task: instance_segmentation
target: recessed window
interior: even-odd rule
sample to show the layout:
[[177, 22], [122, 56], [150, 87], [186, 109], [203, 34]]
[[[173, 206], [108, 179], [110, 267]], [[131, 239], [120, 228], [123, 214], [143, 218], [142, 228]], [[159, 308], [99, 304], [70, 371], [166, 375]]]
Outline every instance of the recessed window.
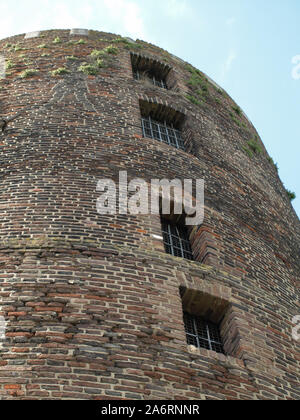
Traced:
[[167, 253], [172, 255], [178, 257], [184, 258], [190, 260], [194, 260], [193, 255], [189, 239], [189, 234], [186, 227], [182, 224], [178, 224], [173, 223], [166, 219], [162, 218], [162, 230], [165, 248]]
[[224, 352], [219, 326], [198, 316], [192, 315], [184, 311], [184, 322], [187, 340], [187, 343], [194, 346], [198, 348], [202, 348], [219, 353], [224, 353]]
[[232, 350], [232, 331], [228, 319], [232, 320], [229, 302], [225, 300], [221, 297], [200, 291], [186, 288], [182, 286], [180, 289], [180, 294], [182, 303], [183, 317], [186, 339], [188, 345], [224, 354], [230, 354]]
[[166, 122], [161, 123], [154, 120], [149, 116], [148, 118], [142, 118], [142, 122], [143, 136], [157, 140], [165, 143], [178, 149], [185, 150], [184, 140], [183, 139], [180, 131], [173, 128], [173, 126], [169, 126]]
[[147, 57], [132, 53], [131, 58], [133, 74], [135, 79], [164, 89], [168, 89], [168, 85], [167, 81], [171, 68], [167, 65], [149, 57]]
[[162, 79], [157, 79], [155, 75], [148, 71], [142, 72], [141, 72], [137, 70], [133, 72], [134, 78], [137, 80], [143, 81], [150, 82], [154, 85], [161, 88], [167, 89], [166, 81]]
[[185, 123], [185, 115], [180, 112], [169, 107], [161, 104], [140, 100], [140, 108], [142, 120], [141, 120], [143, 136], [146, 138], [150, 138], [164, 143], [181, 150], [186, 151], [186, 140], [185, 142], [186, 132], [183, 133], [182, 128]]

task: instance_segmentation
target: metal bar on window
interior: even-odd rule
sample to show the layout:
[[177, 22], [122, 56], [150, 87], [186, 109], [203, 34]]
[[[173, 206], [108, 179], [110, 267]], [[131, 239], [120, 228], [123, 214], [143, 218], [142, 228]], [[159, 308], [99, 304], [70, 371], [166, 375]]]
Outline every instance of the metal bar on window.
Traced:
[[166, 130], [167, 138], [169, 146], [170, 145], [171, 145], [170, 137], [169, 132], [169, 131], [166, 121], [164, 123]]
[[209, 327], [207, 323], [206, 324], [206, 330], [208, 339], [208, 343], [210, 348], [210, 350], [214, 350], [212, 348], [210, 336]]
[[[151, 134], [151, 138], [165, 143], [169, 145], [178, 149], [185, 150], [182, 138], [179, 131], [167, 125], [165, 120], [163, 124], [157, 121], [152, 120], [150, 116], [147, 118], [142, 118], [142, 123], [143, 133], [144, 137], [148, 137], [147, 132], [149, 130]], [[157, 131], [159, 136], [159, 139], [156, 138], [154, 134], [154, 129], [153, 127], [155, 123], [158, 127]], [[146, 127], [146, 120], [149, 124], [149, 128]], [[162, 130], [162, 126], [165, 130], [165, 134]], [[164, 140], [164, 136], [166, 137]], [[174, 143], [175, 138], [175, 145]], [[172, 141], [173, 138], [173, 142]]]
[[163, 140], [161, 132], [161, 124], [158, 123], [157, 126], [158, 124], [158, 130], [161, 143], [162, 141], [163, 143]]
[[[170, 255], [176, 256], [187, 259], [192, 261], [194, 259], [187, 232], [179, 230], [179, 226], [174, 225], [174, 232], [172, 232], [172, 226], [169, 222], [163, 221], [164, 226], [168, 226], [163, 230], [167, 236], [167, 240], [163, 241], [165, 242], [166, 252], [172, 254]], [[173, 236], [179, 244], [178, 246], [174, 244]], [[184, 248], [183, 243], [186, 243]]]
[[184, 257], [185, 253], [182, 245], [182, 239], [179, 231], [177, 226], [176, 225], [176, 230], [180, 246], [182, 256]]
[[146, 137], [146, 136], [145, 121], [143, 117], [142, 120], [142, 126], [143, 136]]
[[174, 135], [176, 142], [177, 148], [181, 149], [180, 148], [180, 146], [178, 141], [177, 134], [175, 129], [173, 129]]
[[151, 117], [149, 115], [149, 121], [150, 125], [151, 135], [152, 139], [154, 139], [153, 129]]
[[172, 225], [168, 224], [168, 230], [170, 245], [171, 251], [173, 256], [175, 256], [174, 248], [174, 244], [172, 236], [171, 226]]
[[[186, 331], [186, 336], [193, 338], [194, 342], [196, 342], [198, 348], [203, 348], [218, 352], [224, 354], [224, 350], [223, 345], [218, 326], [200, 317], [184, 312], [185, 327]], [[198, 330], [197, 323], [198, 323], [204, 328], [203, 333], [207, 336], [205, 337], [200, 334]], [[210, 328], [213, 328], [214, 334], [215, 332], [216, 337], [220, 337], [218, 341], [212, 339], [210, 331]]]
[[197, 342], [198, 348], [201, 348], [201, 346], [198, 334], [197, 335], [197, 330], [196, 317], [192, 317], [193, 321], [195, 336]]

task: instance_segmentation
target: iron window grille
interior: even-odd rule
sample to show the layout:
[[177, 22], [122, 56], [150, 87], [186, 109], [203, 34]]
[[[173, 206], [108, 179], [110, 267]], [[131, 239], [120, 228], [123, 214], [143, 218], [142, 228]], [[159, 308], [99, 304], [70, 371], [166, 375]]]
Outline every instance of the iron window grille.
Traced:
[[[147, 78], [152, 84], [156, 86], [164, 89], [168, 89], [168, 88], [165, 81], [161, 79], [157, 79], [154, 75], [152, 76], [148, 75]], [[142, 74], [137, 70], [133, 72], [135, 80], [142, 80], [143, 78], [144, 77], [140, 75]]]
[[225, 354], [220, 333], [218, 325], [208, 321], [200, 317], [192, 315], [184, 311], [184, 321], [187, 340], [188, 344], [194, 346], [198, 348], [202, 348], [220, 353]]
[[180, 131], [175, 129], [171, 126], [168, 126], [166, 122], [162, 123], [156, 121], [151, 119], [151, 117], [146, 118], [142, 118], [142, 124], [143, 136], [154, 139], [167, 144], [181, 150], [185, 151], [185, 147], [183, 138]]
[[190, 260], [194, 260], [192, 251], [187, 230], [184, 226], [172, 224], [166, 220], [162, 220], [162, 230], [165, 248], [167, 253], [172, 255], [178, 257], [184, 258]]

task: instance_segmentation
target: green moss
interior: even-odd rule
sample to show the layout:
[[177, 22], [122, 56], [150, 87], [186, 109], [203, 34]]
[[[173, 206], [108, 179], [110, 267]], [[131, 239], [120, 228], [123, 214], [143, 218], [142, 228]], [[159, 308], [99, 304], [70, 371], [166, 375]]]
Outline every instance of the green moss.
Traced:
[[296, 198], [296, 194], [293, 192], [287, 189], [286, 188], [286, 192], [288, 196], [288, 197], [290, 200], [291, 201], [295, 200]]
[[193, 95], [189, 95], [190, 98], [187, 98], [190, 100], [194, 103], [198, 102], [198, 104], [201, 104], [207, 100], [209, 96], [208, 80], [207, 79], [199, 70], [193, 68], [193, 67], [189, 65], [185, 67], [189, 72], [191, 75], [188, 81], [188, 85], [192, 88], [193, 92]]
[[128, 50], [132, 50], [137, 51], [142, 49], [144, 47], [140, 44], [138, 43], [132, 43], [125, 45], [125, 48]]
[[84, 73], [88, 75], [92, 75], [96, 76], [98, 74], [99, 70], [98, 66], [93, 64], [83, 63], [78, 69], [79, 71]]
[[58, 37], [57, 37], [53, 40], [53, 44], [60, 44], [61, 43], [61, 39]]
[[6, 63], [6, 69], [11, 69], [16, 65], [10, 60], [8, 60]]
[[240, 119], [238, 119], [236, 115], [232, 112], [230, 112], [230, 116], [233, 122], [241, 128], [243, 127], [242, 122]]
[[83, 39], [81, 39], [79, 40], [73, 44], [77, 45], [83, 45], [87, 43], [88, 42]]
[[124, 47], [129, 50], [138, 50], [142, 48], [142, 45], [138, 43], [134, 42], [132, 42], [124, 38], [120, 37], [111, 41], [112, 43], [123, 44]]
[[260, 154], [264, 151], [259, 143], [259, 142], [257, 137], [253, 138], [255, 139], [250, 140], [247, 142], [248, 146], [254, 153], [259, 155]]
[[73, 55], [74, 56], [68, 56], [65, 58], [69, 61], [75, 61], [79, 60], [79, 58]]
[[192, 103], [195, 105], [199, 106], [200, 104], [201, 106], [201, 101], [196, 97], [192, 95], [186, 95], [187, 99]]
[[18, 52], [17, 51], [25, 50], [25, 49], [18, 45], [17, 44], [14, 48], [14, 51]]
[[209, 95], [207, 91], [205, 90], [197, 89], [196, 93], [201, 100], [205, 102]]
[[232, 106], [232, 108], [235, 112], [237, 115], [241, 117], [243, 114], [241, 109], [239, 108], [241, 107], [239, 107], [235, 105], [236, 106]]
[[119, 49], [118, 48], [113, 46], [114, 45], [110, 45], [102, 50], [104, 51], [104, 52], [108, 54], [117, 55], [119, 53]]
[[248, 132], [249, 134], [250, 132], [247, 126], [241, 119], [237, 117], [237, 115], [232, 112], [229, 113], [232, 120], [238, 127], [242, 128]]
[[251, 159], [255, 156], [254, 155], [253, 151], [248, 148], [247, 146], [243, 146], [243, 149], [246, 153]]
[[26, 49], [17, 44], [15, 45], [11, 45], [10, 51], [12, 52], [16, 52], [24, 50], [26, 50]]
[[132, 43], [124, 38], [120, 37], [118, 38], [117, 38], [111, 41], [113, 43], [119, 43], [130, 44]]
[[70, 73], [70, 71], [68, 69], [64, 68], [59, 68], [53, 71], [51, 71], [51, 75], [54, 76], [66, 74]]
[[49, 47], [45, 44], [42, 44], [37, 47], [37, 48], [44, 49]]
[[104, 57], [107, 54], [103, 51], [105, 50], [93, 50], [91, 54], [91, 57], [96, 58]]
[[20, 76], [22, 78], [28, 78], [33, 76], [37, 74], [38, 72], [37, 70], [33, 69], [28, 69], [24, 71], [23, 71]]
[[118, 48], [111, 46], [107, 47], [102, 50], [93, 50], [91, 54], [90, 55], [91, 58], [95, 60], [91, 68], [92, 74], [94, 73], [94, 69], [106, 67], [106, 62], [107, 58], [109, 61], [109, 56], [110, 54], [114, 55], [118, 53], [119, 52]]
[[274, 162], [273, 158], [269, 156], [267, 159], [268, 159], [269, 163], [270, 163], [274, 166], [278, 173], [279, 169], [278, 164]]
[[105, 67], [105, 64], [103, 59], [97, 59], [96, 62], [98, 67], [101, 68]]
[[260, 155], [263, 151], [262, 147], [261, 146], [257, 137], [254, 137], [256, 138], [250, 140], [247, 142], [247, 146], [243, 146], [243, 150], [247, 153], [250, 158], [253, 158], [255, 154], [256, 155]]

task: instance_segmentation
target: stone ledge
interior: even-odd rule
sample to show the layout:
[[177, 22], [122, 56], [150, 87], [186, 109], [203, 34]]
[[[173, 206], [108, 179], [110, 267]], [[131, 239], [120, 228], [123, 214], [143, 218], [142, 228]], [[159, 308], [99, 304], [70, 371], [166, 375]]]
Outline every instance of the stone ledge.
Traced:
[[89, 35], [89, 31], [90, 30], [86, 29], [75, 28], [70, 30], [70, 35], [76, 35], [87, 36]]
[[36, 31], [32, 32], [26, 33], [24, 39], [29, 39], [39, 37], [41, 33], [40, 31]]
[[216, 353], [216, 352], [198, 348], [192, 345], [188, 345], [187, 348], [188, 353], [194, 356], [204, 357], [209, 358], [215, 361], [215, 360], [218, 361], [223, 364], [226, 368], [239, 369], [247, 370], [245, 365], [243, 361], [239, 359], [234, 358], [230, 356], [225, 356], [227, 355]]

